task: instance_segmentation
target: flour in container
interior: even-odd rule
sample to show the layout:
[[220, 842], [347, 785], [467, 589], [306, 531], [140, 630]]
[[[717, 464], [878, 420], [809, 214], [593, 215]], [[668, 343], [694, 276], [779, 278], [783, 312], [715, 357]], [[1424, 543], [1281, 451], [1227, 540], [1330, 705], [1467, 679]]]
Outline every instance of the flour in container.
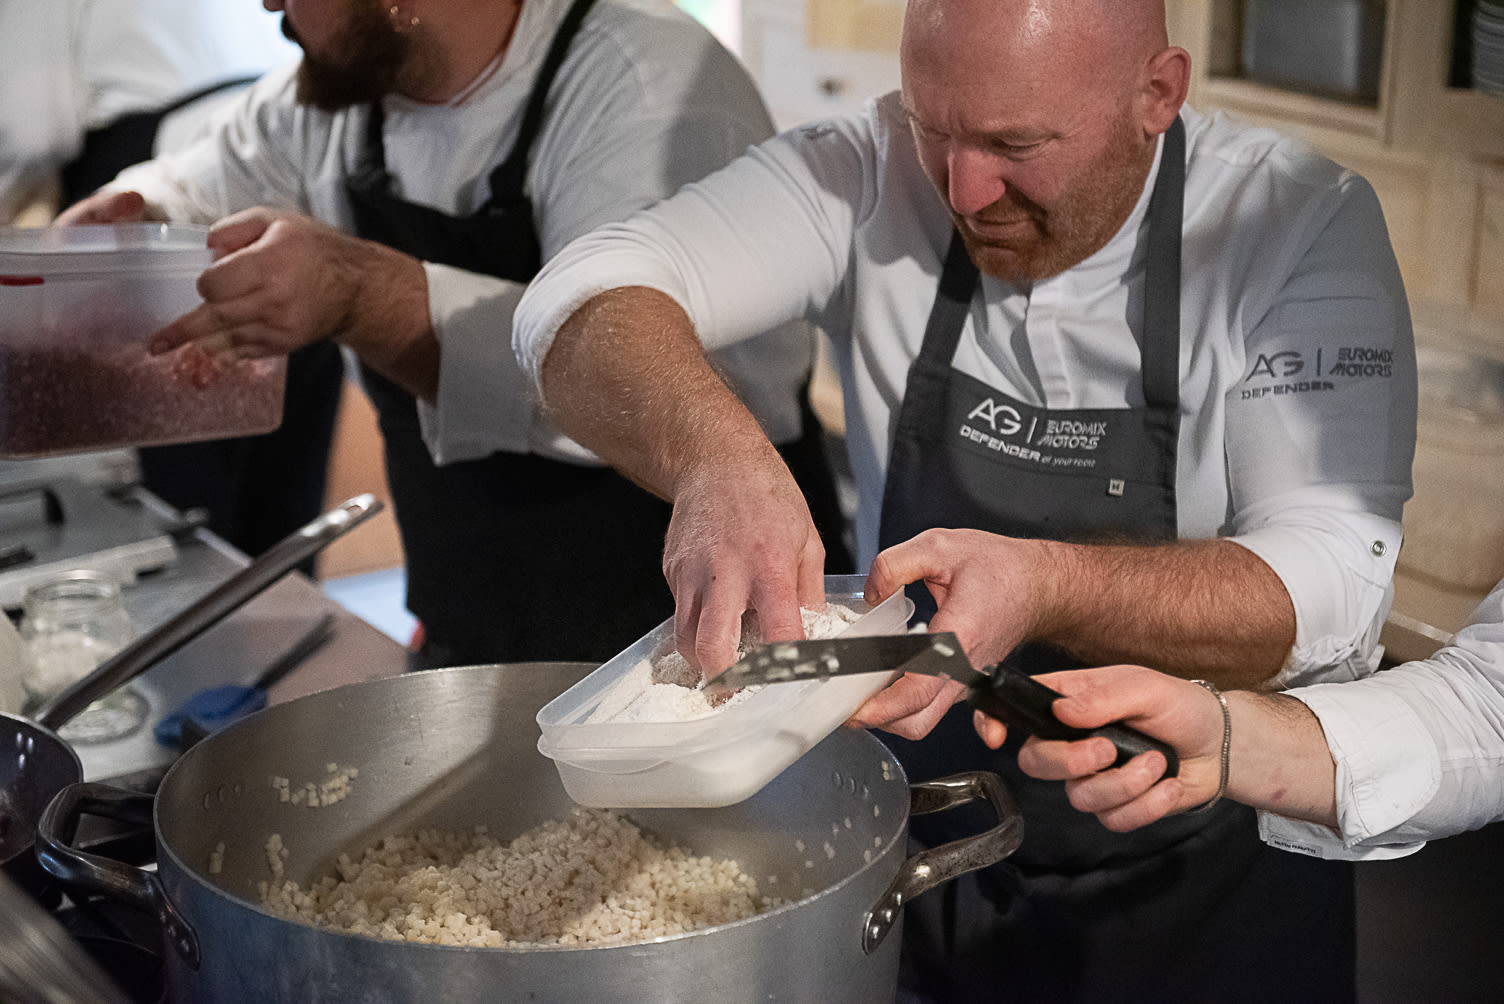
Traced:
[[[743, 702], [761, 687], [745, 688], [719, 704], [713, 704], [702, 692], [703, 680], [678, 651], [671, 651], [651, 660], [644, 659], [632, 667], [613, 688], [606, 693], [585, 721], [589, 723], [634, 723], [691, 721], [712, 715]], [[821, 609], [800, 608], [805, 637], [815, 639], [835, 637], [860, 618], [862, 614], [839, 604], [826, 603]], [[754, 611], [744, 620], [739, 658], [749, 647], [760, 643], [760, 633]]]

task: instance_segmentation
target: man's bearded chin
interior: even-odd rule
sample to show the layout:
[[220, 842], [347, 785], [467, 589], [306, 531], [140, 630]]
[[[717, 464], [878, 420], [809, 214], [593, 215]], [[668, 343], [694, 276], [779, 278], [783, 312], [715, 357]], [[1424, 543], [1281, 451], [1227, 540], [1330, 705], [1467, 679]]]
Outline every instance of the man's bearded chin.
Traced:
[[299, 102], [325, 111], [334, 112], [354, 106], [373, 103], [394, 90], [399, 68], [396, 63], [367, 64], [357, 67], [334, 65], [315, 58], [305, 53], [298, 71], [296, 96]]
[[282, 27], [283, 34], [304, 48], [304, 53], [298, 70], [296, 98], [299, 102], [326, 111], [334, 112], [350, 107], [375, 102], [395, 89], [401, 71], [409, 56], [413, 38], [396, 31], [380, 13], [373, 16], [357, 16], [338, 45], [338, 61], [310, 52], [284, 16]]

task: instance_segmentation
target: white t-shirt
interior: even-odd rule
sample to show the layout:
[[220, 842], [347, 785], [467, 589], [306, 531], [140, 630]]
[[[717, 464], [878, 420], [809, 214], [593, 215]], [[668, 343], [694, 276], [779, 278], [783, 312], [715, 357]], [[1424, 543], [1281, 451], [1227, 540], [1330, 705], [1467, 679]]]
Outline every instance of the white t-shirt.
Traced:
[[[703, 27], [665, 0], [600, 0], [585, 19], [558, 72], [532, 152], [527, 181], [544, 260], [579, 234], [645, 206], [723, 165], [772, 132], [771, 121], [746, 70]], [[344, 186], [364, 143], [368, 111], [361, 107], [332, 114], [300, 105], [295, 100], [295, 66], [268, 75], [209, 137], [190, 148], [126, 171], [109, 188], [137, 190], [175, 219], [209, 222], [256, 204], [292, 208], [351, 231], [354, 219]], [[428, 262], [429, 314], [443, 350], [437, 406], [419, 405], [426, 441], [437, 463], [477, 458], [501, 450], [595, 463], [595, 458], [546, 422], [510, 348], [510, 319], [526, 285]], [[452, 214], [471, 214], [488, 199], [490, 171], [511, 152], [528, 95], [570, 0], [527, 0], [507, 50], [457, 101], [433, 106], [394, 96], [383, 99], [385, 156], [395, 195]], [[791, 440], [799, 430], [798, 393], [813, 359], [813, 330], [802, 322], [764, 328], [764, 334], [718, 355], [718, 361], [776, 442]]]
[[1339, 834], [1321, 826], [1260, 813], [1260, 836], [1277, 847], [1328, 858], [1385, 858], [1411, 853], [1430, 841], [1504, 819], [1504, 585], [1502, 581], [1475, 611], [1467, 627], [1430, 659], [1409, 663], [1353, 683], [1302, 688], [1291, 692], [1317, 715], [1336, 763]]
[[[210, 84], [259, 74], [298, 55], [296, 47], [281, 36], [276, 17], [245, 0], [7, 0], [0, 2], [0, 158], [0, 223], [10, 223], [26, 206], [53, 200], [59, 170], [80, 152], [86, 131], [107, 125], [124, 113], [157, 109]], [[172, 149], [188, 140], [219, 104], [207, 98], [163, 120], [156, 150]]]
[[[1297, 616], [1297, 638], [1280, 683], [1352, 678], [1368, 673], [1389, 598], [1414, 445], [1416, 376], [1408, 307], [1377, 199], [1366, 182], [1295, 141], [1186, 108], [1187, 131], [1177, 496], [1180, 537], [1229, 536], [1264, 559], [1286, 585]], [[655, 208], [581, 239], [559, 253], [533, 284], [515, 317], [514, 348], [535, 379], [558, 326], [586, 299], [611, 287], [643, 285], [664, 291], [684, 307], [708, 346], [721, 345], [782, 319], [804, 315], [830, 332], [843, 388], [849, 455], [859, 494], [857, 538], [861, 568], [875, 556], [887, 458], [909, 367], [917, 355], [952, 228], [946, 208], [920, 169], [897, 94], [871, 102], [862, 115], [794, 128]], [[983, 276], [953, 363], [958, 369], [1024, 402], [1053, 409], [1142, 405], [1140, 358], [1145, 213], [1157, 162], [1136, 208], [1119, 233], [1097, 254], [1057, 277], [1021, 286]]]

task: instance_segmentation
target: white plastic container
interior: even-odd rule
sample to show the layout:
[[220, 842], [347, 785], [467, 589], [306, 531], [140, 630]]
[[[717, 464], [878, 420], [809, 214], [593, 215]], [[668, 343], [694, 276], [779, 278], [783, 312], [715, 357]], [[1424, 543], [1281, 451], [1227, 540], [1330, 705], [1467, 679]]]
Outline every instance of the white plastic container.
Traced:
[[187, 345], [160, 357], [149, 356], [145, 344], [152, 334], [200, 304], [196, 278], [212, 262], [204, 226], [145, 224], [0, 229], [0, 456], [22, 458], [124, 446], [183, 442], [270, 432], [281, 424], [286, 358], [243, 361], [221, 371], [197, 346]]
[[[686, 721], [649, 722], [587, 721], [597, 704], [642, 660], [655, 660], [674, 647], [674, 630], [671, 618], [542, 708], [535, 717], [542, 730], [537, 749], [554, 760], [565, 789], [578, 804], [598, 808], [717, 807], [746, 800], [851, 716], [864, 701], [892, 681], [894, 673], [874, 673], [768, 686], [705, 717]], [[843, 605], [862, 614], [841, 636], [903, 634], [914, 605], [900, 591], [873, 608], [863, 600], [863, 576], [826, 576], [827, 603]]]

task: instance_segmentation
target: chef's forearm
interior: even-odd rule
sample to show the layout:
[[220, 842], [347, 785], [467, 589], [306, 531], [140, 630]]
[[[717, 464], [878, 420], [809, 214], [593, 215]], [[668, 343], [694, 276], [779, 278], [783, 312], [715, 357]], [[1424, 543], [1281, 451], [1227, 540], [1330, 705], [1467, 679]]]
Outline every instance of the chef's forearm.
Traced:
[[357, 294], [352, 297], [349, 310], [333, 337], [354, 350], [361, 360], [383, 376], [427, 402], [433, 403], [437, 395], [441, 350], [430, 319], [427, 275], [420, 260], [373, 241], [348, 238], [337, 243], [336, 259], [329, 267], [345, 269], [352, 273]]
[[742, 451], [772, 450], [755, 419], [712, 368], [685, 312], [669, 296], [643, 286], [600, 293], [578, 308], [560, 328], [542, 364], [540, 380], [546, 411], [559, 429], [659, 496], [673, 500], [679, 479], [702, 463], [737, 466]]
[[1154, 546], [1078, 545], [1039, 541], [1045, 550], [1047, 603], [1030, 637], [1059, 645], [1087, 663], [1134, 663], [1148, 665], [1176, 675], [1209, 679], [1223, 689], [1259, 688], [1280, 670], [1295, 639], [1295, 611], [1280, 578], [1255, 554], [1229, 541], [1209, 540]]
[[1337, 827], [1335, 767], [1320, 721], [1304, 703], [1291, 697], [1242, 691], [1225, 694], [1232, 720], [1228, 797], [1252, 807], [1291, 818]]

